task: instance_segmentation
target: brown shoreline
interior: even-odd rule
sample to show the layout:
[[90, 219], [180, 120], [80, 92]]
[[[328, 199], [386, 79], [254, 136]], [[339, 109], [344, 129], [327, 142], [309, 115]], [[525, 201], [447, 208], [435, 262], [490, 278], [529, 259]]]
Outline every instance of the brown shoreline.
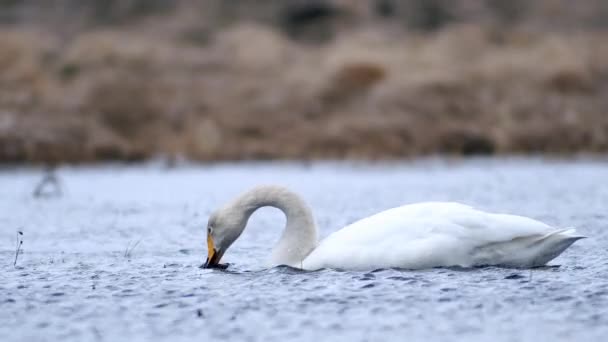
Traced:
[[0, 163], [74, 163], [110, 160], [142, 160], [164, 155], [202, 161], [278, 159], [395, 159], [429, 155], [469, 155], [546, 153], [551, 155], [598, 154], [608, 153], [608, 43], [608, 30], [556, 32], [498, 28], [484, 25], [452, 24], [434, 32], [421, 33], [396, 31], [373, 25], [342, 31], [332, 41], [320, 44], [296, 42], [269, 26], [251, 23], [230, 25], [203, 43], [181, 40], [170, 34], [160, 35], [145, 30], [105, 27], [66, 36], [48, 29], [0, 27]]

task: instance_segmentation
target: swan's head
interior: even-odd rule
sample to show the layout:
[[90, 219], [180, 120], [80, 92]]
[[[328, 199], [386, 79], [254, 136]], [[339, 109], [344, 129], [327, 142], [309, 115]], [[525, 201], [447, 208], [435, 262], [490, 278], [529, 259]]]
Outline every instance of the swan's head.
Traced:
[[246, 220], [243, 215], [233, 208], [224, 208], [213, 213], [208, 220], [207, 229], [207, 238], [208, 256], [203, 268], [225, 268], [228, 266], [220, 264], [220, 260], [226, 251], [241, 234], [244, 229], [246, 224]]

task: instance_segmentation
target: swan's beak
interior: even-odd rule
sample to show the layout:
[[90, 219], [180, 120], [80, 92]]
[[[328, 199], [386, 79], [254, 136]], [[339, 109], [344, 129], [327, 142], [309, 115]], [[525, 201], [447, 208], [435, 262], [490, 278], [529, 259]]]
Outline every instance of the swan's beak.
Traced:
[[208, 256], [206, 262], [200, 267], [203, 268], [213, 268], [222, 267], [219, 263], [223, 255], [224, 251], [216, 249], [213, 239], [209, 233], [207, 236], [208, 254]]

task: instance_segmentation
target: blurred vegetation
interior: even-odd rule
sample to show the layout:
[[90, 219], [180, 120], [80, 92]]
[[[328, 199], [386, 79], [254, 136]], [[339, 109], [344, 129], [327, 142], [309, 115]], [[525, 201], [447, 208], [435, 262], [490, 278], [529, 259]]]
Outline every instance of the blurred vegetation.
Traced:
[[105, 160], [137, 160], [163, 155], [173, 158], [181, 156], [199, 160], [350, 158], [399, 158], [428, 154], [556, 153], [605, 153], [608, 149], [608, 19], [608, 3], [602, 0], [572, 1], [560, 0], [514, 1], [486, 0], [263, 0], [0, 0], [0, 161], [54, 163]]

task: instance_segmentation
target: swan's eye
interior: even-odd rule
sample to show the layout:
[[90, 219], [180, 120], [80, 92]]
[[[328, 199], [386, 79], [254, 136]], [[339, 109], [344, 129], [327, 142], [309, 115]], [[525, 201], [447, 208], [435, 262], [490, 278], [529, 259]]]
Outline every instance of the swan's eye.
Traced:
[[209, 235], [212, 235], [213, 231], [213, 227], [209, 226], [208, 226], [207, 230]]

